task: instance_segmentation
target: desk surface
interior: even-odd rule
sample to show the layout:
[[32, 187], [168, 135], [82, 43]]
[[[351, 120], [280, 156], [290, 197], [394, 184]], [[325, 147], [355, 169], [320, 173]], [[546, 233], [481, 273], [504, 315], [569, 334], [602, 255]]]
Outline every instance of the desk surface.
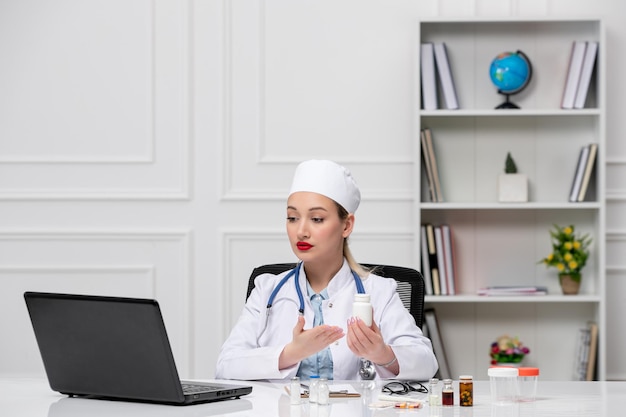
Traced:
[[[587, 416], [610, 417], [623, 415], [626, 402], [626, 382], [567, 382], [539, 381], [537, 400], [532, 403], [523, 403], [503, 408], [491, 407], [489, 393], [489, 383], [485, 381], [474, 381], [474, 407], [436, 407], [430, 408], [427, 404], [419, 410], [373, 409], [369, 405], [378, 399], [381, 383], [351, 382], [355, 389], [363, 394], [361, 398], [332, 398], [329, 406], [310, 406], [304, 399], [300, 406], [291, 406], [284, 390], [285, 382], [253, 382], [253, 393], [236, 400], [180, 407], [138, 403], [69, 398], [50, 390], [46, 380], [40, 379], [0, 378], [0, 416], [38, 417], [93, 417], [106, 416], [161, 417], [251, 416], [312, 417], [345, 417], [349, 416], [370, 417], [396, 416], [403, 413], [411, 416], [464, 417], [568, 417]], [[457, 396], [454, 404], [458, 404]]]

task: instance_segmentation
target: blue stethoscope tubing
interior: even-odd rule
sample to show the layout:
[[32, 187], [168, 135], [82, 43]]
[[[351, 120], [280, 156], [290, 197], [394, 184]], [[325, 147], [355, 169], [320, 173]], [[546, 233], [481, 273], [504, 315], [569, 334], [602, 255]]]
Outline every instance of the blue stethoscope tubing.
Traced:
[[[267, 315], [269, 315], [269, 312], [273, 304], [275, 298], [282, 287], [292, 276], [295, 276], [294, 281], [296, 290], [299, 300], [299, 314], [303, 316], [305, 307], [304, 298], [299, 283], [299, 272], [302, 262], [301, 262], [296, 265], [296, 267], [289, 272], [276, 286], [272, 292], [268, 300], [267, 305]], [[361, 278], [353, 271], [351, 271], [353, 275], [357, 289], [358, 294], [365, 294], [365, 290], [363, 286]]]

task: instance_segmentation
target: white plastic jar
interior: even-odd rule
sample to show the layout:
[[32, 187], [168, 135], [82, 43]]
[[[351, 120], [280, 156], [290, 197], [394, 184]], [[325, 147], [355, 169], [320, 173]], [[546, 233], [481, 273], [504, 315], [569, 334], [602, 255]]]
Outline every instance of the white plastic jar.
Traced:
[[488, 374], [490, 381], [491, 399], [493, 404], [499, 405], [510, 404], [516, 401], [518, 396], [518, 369], [510, 367], [493, 367], [488, 369]]
[[518, 372], [519, 401], [528, 402], [535, 401], [536, 397], [537, 389], [537, 384], [539, 373], [539, 369], [532, 367], [519, 367]]

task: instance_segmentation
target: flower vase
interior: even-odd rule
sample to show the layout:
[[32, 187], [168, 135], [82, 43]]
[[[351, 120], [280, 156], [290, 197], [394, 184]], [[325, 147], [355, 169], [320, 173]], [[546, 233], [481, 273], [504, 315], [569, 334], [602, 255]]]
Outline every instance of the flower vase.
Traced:
[[575, 295], [579, 293], [580, 286], [581, 276], [575, 277], [571, 275], [567, 274], [560, 274], [559, 277], [561, 287], [564, 295]]
[[510, 367], [517, 368], [521, 367], [522, 363], [523, 362], [499, 362], [494, 366], [499, 367]]

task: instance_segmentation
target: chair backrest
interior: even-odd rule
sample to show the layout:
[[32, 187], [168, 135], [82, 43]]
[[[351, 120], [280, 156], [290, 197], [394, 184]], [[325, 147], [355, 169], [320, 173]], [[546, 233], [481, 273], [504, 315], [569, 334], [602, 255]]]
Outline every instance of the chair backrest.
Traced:
[[[414, 318], [417, 325], [421, 330], [424, 320], [424, 304], [425, 286], [423, 277], [421, 273], [414, 269], [405, 267], [386, 265], [361, 264], [369, 269], [373, 269], [375, 274], [382, 277], [395, 279], [397, 283], [397, 292], [405, 307]], [[269, 264], [260, 266], [254, 269], [249, 279], [246, 299], [248, 298], [255, 285], [254, 281], [256, 277], [262, 274], [268, 273], [276, 275], [295, 267], [296, 263], [280, 263], [278, 264]]]

